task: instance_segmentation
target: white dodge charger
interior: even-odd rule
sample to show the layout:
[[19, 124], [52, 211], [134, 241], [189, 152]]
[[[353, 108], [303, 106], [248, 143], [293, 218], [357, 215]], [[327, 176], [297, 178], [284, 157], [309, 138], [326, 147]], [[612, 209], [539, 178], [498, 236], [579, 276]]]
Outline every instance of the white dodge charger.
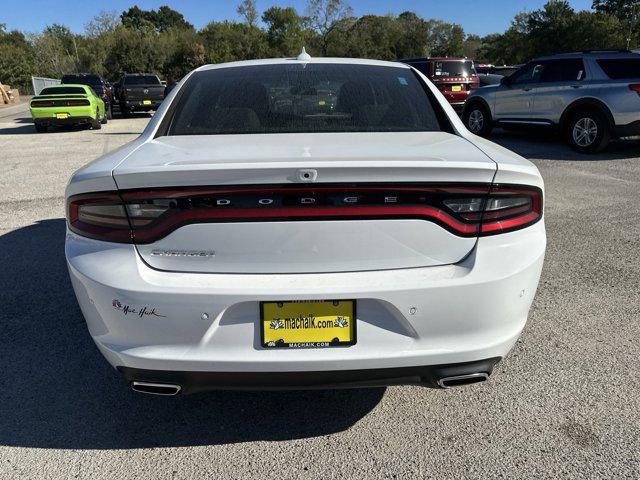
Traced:
[[415, 384], [443, 388], [487, 380], [495, 364], [512, 348], [524, 326], [539, 281], [546, 243], [543, 215], [543, 181], [535, 166], [512, 152], [469, 133], [437, 89], [419, 72], [403, 64], [369, 60], [312, 58], [305, 54], [295, 58], [206, 65], [189, 74], [171, 93], [138, 139], [76, 171], [67, 187], [66, 258], [75, 293], [93, 339], [104, 356], [137, 391], [167, 395], [228, 388], [270, 389]]

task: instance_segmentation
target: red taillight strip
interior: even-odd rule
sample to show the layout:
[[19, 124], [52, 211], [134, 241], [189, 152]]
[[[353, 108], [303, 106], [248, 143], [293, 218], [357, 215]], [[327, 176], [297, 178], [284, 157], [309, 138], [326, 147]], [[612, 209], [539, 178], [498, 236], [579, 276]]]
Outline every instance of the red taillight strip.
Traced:
[[505, 233], [530, 226], [542, 218], [543, 205], [542, 190], [530, 187], [515, 187], [511, 185], [492, 185], [490, 193], [490, 197], [500, 198], [511, 195], [520, 196], [528, 196], [531, 200], [531, 205], [484, 213], [482, 218], [480, 232], [480, 236], [492, 235], [501, 233]]
[[[111, 192], [77, 195], [69, 199], [68, 216], [70, 229], [81, 235], [114, 242], [152, 243], [166, 236], [176, 229], [189, 224], [214, 222], [235, 222], [380, 219], [420, 219], [434, 222], [458, 236], [469, 237], [499, 234], [523, 228], [537, 222], [542, 216], [542, 191], [534, 187], [511, 185], [463, 184], [395, 185], [391, 184], [365, 185], [313, 185], [206, 187], [193, 187]], [[443, 202], [447, 199], [507, 198], [512, 196], [527, 197], [531, 200], [524, 205], [498, 210], [456, 213]], [[115, 217], [101, 212], [94, 217], [91, 210], [82, 213], [83, 222], [79, 217], [78, 210], [83, 204], [131, 206], [155, 202], [161, 206], [157, 216], [127, 216], [124, 209]], [[318, 201], [308, 205], [302, 202], [298, 194], [313, 196]], [[261, 195], [272, 197], [280, 203], [261, 204]], [[221, 196], [232, 199], [234, 203], [217, 204]], [[345, 203], [350, 196], [359, 197], [355, 203]], [[396, 196], [398, 200], [387, 203], [387, 195]], [[301, 202], [291, 204], [297, 198]]]

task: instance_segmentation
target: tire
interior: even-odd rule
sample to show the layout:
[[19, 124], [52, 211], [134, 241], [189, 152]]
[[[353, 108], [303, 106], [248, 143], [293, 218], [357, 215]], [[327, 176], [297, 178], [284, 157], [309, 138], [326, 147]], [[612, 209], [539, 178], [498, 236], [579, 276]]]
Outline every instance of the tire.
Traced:
[[487, 137], [490, 135], [493, 128], [493, 124], [490, 113], [486, 107], [480, 103], [474, 103], [464, 109], [463, 116], [463, 121], [467, 129], [472, 133], [483, 137]]
[[97, 108], [96, 113], [96, 117], [91, 123], [91, 128], [95, 130], [98, 130], [102, 128], [102, 125], [99, 114], [99, 110]]
[[108, 123], [108, 118], [107, 113], [105, 110], [105, 114], [103, 118], [102, 118], [100, 123], [103, 124], [103, 125]]
[[576, 112], [571, 116], [566, 130], [567, 140], [572, 149], [580, 153], [594, 153], [599, 152], [605, 149], [611, 140], [611, 135], [609, 126], [605, 117], [601, 112], [593, 109], [586, 109]]
[[48, 131], [48, 126], [46, 125], [39, 124], [35, 124], [35, 128], [38, 133], [47, 133]]

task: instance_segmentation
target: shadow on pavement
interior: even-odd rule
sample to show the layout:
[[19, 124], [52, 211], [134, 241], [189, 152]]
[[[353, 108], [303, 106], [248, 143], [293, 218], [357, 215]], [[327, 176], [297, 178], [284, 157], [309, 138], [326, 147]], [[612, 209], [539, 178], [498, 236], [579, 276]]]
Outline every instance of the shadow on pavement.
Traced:
[[61, 219], [45, 220], [0, 236], [0, 366], [0, 445], [43, 448], [74, 449], [115, 449], [220, 444], [260, 440], [285, 440], [325, 435], [347, 429], [372, 410], [382, 398], [385, 389], [288, 392], [220, 392], [173, 397], [152, 397], [130, 391], [121, 377], [104, 360], [90, 338], [70, 284], [64, 258], [65, 221]]
[[11, 124], [6, 124], [13, 126], [7, 127], [3, 127], [1, 122], [0, 125], [0, 135], [10, 135], [29, 134], [33, 134], [37, 133], [33, 124], [28, 125], [14, 126]]
[[576, 152], [567, 144], [562, 136], [556, 133], [542, 130], [518, 131], [508, 131], [500, 129], [496, 129], [489, 138], [489, 140], [511, 150], [528, 159], [534, 159], [564, 161], [586, 161], [619, 160], [640, 157], [640, 140], [622, 140], [612, 141], [606, 149], [602, 152], [591, 154], [583, 154]]

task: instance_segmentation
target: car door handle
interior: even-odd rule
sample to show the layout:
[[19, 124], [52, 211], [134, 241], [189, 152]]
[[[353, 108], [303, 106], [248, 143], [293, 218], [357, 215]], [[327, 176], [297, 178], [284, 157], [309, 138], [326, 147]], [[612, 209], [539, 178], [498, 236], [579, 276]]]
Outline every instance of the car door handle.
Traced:
[[523, 89], [522, 90], [526, 92], [530, 91], [532, 88], [530, 87], [523, 87]]
[[572, 88], [576, 89], [581, 88], [581, 85], [571, 85]]

